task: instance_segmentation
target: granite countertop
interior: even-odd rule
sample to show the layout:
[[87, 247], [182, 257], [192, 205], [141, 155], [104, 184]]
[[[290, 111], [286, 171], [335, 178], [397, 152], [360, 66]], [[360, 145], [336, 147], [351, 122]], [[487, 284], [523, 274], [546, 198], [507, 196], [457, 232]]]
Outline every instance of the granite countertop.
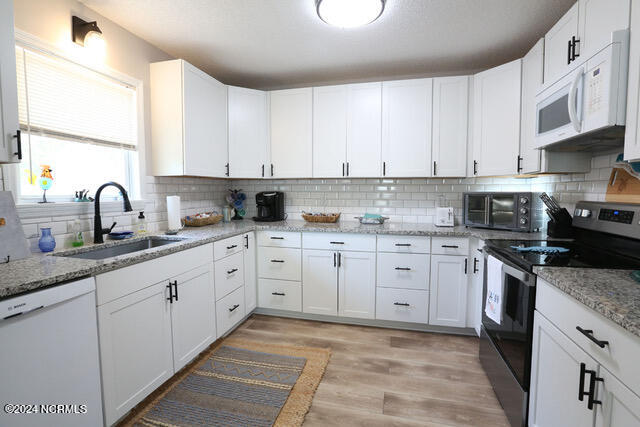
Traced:
[[640, 337], [640, 284], [630, 276], [631, 270], [596, 269], [557, 267], [535, 267], [534, 272], [538, 277], [543, 279], [588, 307], [596, 311], [633, 334]]
[[[39, 254], [35, 254], [28, 258], [0, 265], [0, 299], [24, 293], [71, 280], [92, 276], [183, 250], [254, 230], [325, 232], [408, 235], [423, 236], [474, 237], [482, 239], [520, 239], [537, 240], [546, 237], [541, 233], [523, 233], [467, 228], [463, 226], [447, 227], [437, 227], [432, 224], [401, 224], [387, 223], [383, 225], [362, 225], [354, 221], [342, 221], [335, 224], [326, 224], [308, 223], [302, 220], [288, 220], [279, 222], [265, 223], [244, 220], [242, 221], [197, 228], [184, 228], [177, 236], [169, 237], [177, 239], [175, 243], [101, 260], [92, 260]], [[81, 248], [56, 250], [53, 255], [81, 253], [91, 250], [95, 245], [87, 244]], [[144, 237], [138, 237], [125, 241], [108, 241], [100, 246], [108, 247], [138, 240]], [[154, 235], [168, 238], [162, 234]]]

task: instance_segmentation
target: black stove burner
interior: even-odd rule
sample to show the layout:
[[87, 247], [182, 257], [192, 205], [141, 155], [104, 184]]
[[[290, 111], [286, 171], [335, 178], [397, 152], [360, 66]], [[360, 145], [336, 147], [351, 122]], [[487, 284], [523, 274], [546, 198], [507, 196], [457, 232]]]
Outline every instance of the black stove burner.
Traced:
[[[600, 248], [573, 241], [537, 241], [515, 240], [486, 240], [487, 249], [530, 271], [535, 266], [595, 268], [626, 269], [640, 269], [640, 260], [629, 257]], [[562, 252], [551, 254], [547, 254], [535, 252], [520, 252], [510, 246], [516, 246], [524, 248], [539, 246], [559, 247], [568, 249], [568, 252]]]

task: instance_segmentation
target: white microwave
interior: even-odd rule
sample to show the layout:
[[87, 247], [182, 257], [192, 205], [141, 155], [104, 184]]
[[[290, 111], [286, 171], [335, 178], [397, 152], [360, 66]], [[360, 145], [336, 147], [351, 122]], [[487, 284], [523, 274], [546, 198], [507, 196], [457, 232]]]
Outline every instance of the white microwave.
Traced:
[[612, 32], [612, 43], [587, 60], [556, 82], [547, 87], [536, 96], [536, 129], [535, 142], [536, 148], [552, 148], [593, 149], [599, 144], [604, 148], [613, 141], [624, 137], [624, 129], [626, 109], [628, 62], [628, 30]]

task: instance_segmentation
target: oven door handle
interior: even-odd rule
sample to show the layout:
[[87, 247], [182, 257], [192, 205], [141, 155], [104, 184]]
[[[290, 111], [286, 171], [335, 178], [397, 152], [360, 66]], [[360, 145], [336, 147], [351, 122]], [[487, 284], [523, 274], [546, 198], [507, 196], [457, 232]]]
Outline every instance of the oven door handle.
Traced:
[[488, 196], [485, 196], [485, 204], [484, 215], [485, 213], [484, 224], [485, 226], [489, 226], [490, 224], [490, 196], [486, 195]]
[[533, 281], [530, 273], [517, 269], [508, 265], [503, 261], [502, 267], [502, 271], [503, 275], [506, 274], [516, 278], [522, 282], [527, 286], [534, 286], [535, 282]]

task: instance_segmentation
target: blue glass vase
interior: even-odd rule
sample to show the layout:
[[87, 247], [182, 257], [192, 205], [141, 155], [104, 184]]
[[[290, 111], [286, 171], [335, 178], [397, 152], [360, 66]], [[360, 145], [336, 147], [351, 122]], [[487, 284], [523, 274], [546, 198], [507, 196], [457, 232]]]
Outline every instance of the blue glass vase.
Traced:
[[56, 243], [55, 239], [51, 233], [51, 228], [41, 228], [42, 234], [39, 240], [38, 245], [42, 252], [51, 252], [55, 249]]

